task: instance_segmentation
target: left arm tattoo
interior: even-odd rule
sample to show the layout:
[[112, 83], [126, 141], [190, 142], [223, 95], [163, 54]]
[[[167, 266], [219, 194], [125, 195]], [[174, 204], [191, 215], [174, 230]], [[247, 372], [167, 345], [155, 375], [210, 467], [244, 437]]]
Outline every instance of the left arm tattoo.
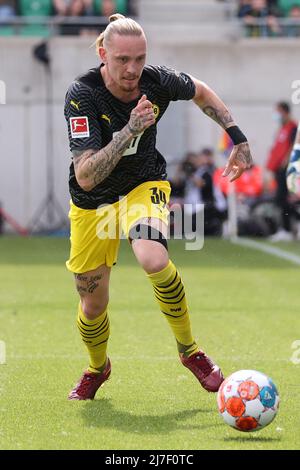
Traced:
[[198, 107], [208, 116], [216, 122], [224, 129], [226, 129], [231, 126], [235, 125], [234, 119], [228, 109], [224, 103], [214, 91], [207, 85], [203, 82], [199, 80], [192, 77], [195, 84], [196, 89], [195, 96], [193, 100]]
[[228, 110], [225, 106], [225, 104], [222, 108], [220, 107], [218, 108], [213, 106], [207, 105], [202, 108], [202, 111], [208, 116], [215, 121], [222, 127], [225, 129], [230, 126], [228, 125], [232, 123], [233, 123], [233, 118]]
[[238, 149], [236, 157], [236, 161], [245, 165], [246, 168], [250, 168], [253, 164], [253, 162], [249, 146], [248, 142], [246, 142], [238, 145]]

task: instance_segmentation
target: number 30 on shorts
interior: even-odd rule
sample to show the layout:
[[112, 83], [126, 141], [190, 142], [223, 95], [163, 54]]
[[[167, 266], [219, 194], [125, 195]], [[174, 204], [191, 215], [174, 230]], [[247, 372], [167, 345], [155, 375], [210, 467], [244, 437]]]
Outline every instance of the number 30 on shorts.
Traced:
[[153, 204], [161, 204], [161, 203], [165, 206], [167, 202], [166, 196], [165, 192], [161, 190], [156, 187], [152, 187], [154, 188], [150, 188], [151, 193], [152, 192], [151, 196], [151, 200]]

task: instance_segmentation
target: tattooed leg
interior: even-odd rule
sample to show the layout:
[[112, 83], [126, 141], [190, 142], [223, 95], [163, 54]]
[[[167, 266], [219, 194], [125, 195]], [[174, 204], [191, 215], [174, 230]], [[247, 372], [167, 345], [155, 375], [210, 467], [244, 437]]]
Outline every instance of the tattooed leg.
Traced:
[[74, 273], [75, 279], [76, 287], [81, 299], [81, 303], [82, 309], [86, 317], [90, 319], [96, 318], [100, 314], [106, 310], [109, 298], [109, 281], [111, 268], [108, 268], [105, 264], [95, 270], [84, 273]]
[[110, 270], [107, 266], [103, 265], [92, 271], [84, 273], [75, 273], [75, 279], [77, 290], [80, 295], [80, 301], [78, 307], [77, 322], [77, 326], [82, 340], [87, 349], [89, 358], [89, 363], [88, 372], [93, 373], [102, 373], [108, 365], [107, 348], [110, 331], [110, 327], [109, 318], [107, 310], [108, 298], [108, 291]]

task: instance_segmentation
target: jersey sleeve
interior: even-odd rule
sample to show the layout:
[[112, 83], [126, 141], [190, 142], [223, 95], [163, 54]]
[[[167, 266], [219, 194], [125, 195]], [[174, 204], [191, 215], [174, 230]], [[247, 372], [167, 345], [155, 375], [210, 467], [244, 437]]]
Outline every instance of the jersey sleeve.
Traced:
[[163, 88], [167, 90], [171, 101], [184, 100], [190, 100], [194, 98], [195, 94], [195, 85], [193, 81], [190, 76], [185, 73], [176, 71], [176, 70], [163, 66], [157, 67], [160, 77], [160, 82]]
[[96, 106], [93, 97], [92, 91], [88, 86], [76, 81], [71, 84], [66, 94], [65, 101], [64, 113], [67, 123], [68, 128], [69, 146], [71, 151], [76, 150], [96, 149], [97, 150], [101, 148], [102, 137], [101, 136], [101, 128], [99, 122]]

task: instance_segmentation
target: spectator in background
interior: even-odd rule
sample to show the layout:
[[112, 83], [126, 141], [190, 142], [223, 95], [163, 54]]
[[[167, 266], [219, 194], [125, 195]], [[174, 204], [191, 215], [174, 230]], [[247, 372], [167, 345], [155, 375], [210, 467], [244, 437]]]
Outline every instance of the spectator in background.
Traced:
[[199, 167], [195, 175], [195, 180], [200, 189], [200, 194], [204, 208], [204, 234], [207, 235], [218, 236], [222, 235], [222, 227], [227, 215], [227, 202], [221, 190], [214, 184], [214, 174], [216, 169], [213, 150], [205, 147], [200, 153], [198, 159]]
[[138, 4], [140, 0], [127, 0], [127, 6], [128, 14], [131, 16], [138, 16]]
[[213, 150], [205, 148], [197, 154], [189, 151], [172, 181], [172, 197], [176, 197], [183, 196], [185, 220], [190, 219], [188, 227], [185, 227], [185, 231], [191, 230], [195, 232], [203, 227], [197, 227], [197, 220], [200, 220], [200, 213], [203, 209], [204, 204], [204, 235], [220, 236], [222, 233], [222, 224], [226, 217], [227, 213], [227, 207], [226, 200], [220, 190], [214, 184], [213, 177], [215, 169]]
[[283, 16], [287, 17], [290, 15], [291, 9], [295, 6], [300, 6], [300, 0], [278, 0], [277, 3], [279, 8], [282, 15]]
[[107, 18], [117, 12], [117, 8], [115, 0], [102, 0], [102, 5], [101, 12], [102, 16], [106, 16]]
[[288, 25], [285, 32], [285, 35], [289, 37], [299, 37], [300, 35], [300, 4], [298, 5], [293, 5], [289, 12], [288, 18], [295, 20], [295, 24]]
[[[112, 15], [116, 13], [120, 13], [126, 15], [128, 10], [128, 0], [84, 0], [86, 3], [86, 7], [85, 11], [87, 16], [99, 16], [103, 17], [107, 19]], [[102, 30], [107, 26], [99, 23], [86, 25], [80, 32], [81, 35], [99, 35]]]
[[[53, 0], [54, 10], [55, 10], [55, 14], [61, 16], [80, 17], [84, 16], [90, 12], [90, 8], [92, 4], [92, 0]], [[80, 34], [82, 27], [80, 24], [62, 24], [60, 27], [60, 33], [63, 35], [76, 35]]]
[[295, 5], [291, 8], [289, 12], [289, 16], [290, 18], [294, 18], [299, 19], [300, 17], [300, 3], [299, 5]]
[[190, 226], [185, 227], [185, 231], [197, 232], [197, 225], [198, 213], [202, 211], [202, 207], [199, 209], [199, 205], [203, 203], [201, 195], [201, 191], [202, 181], [197, 175], [197, 171], [201, 163], [198, 158], [198, 154], [189, 152], [186, 158], [182, 165], [182, 167], [184, 174], [184, 206], [185, 222], [187, 222], [187, 218], [191, 221], [187, 224]]
[[[252, 0], [239, 0], [238, 5], [238, 14], [241, 12], [243, 8], [251, 6], [252, 2]], [[279, 11], [278, 8], [278, 0], [266, 0], [267, 7], [271, 9], [273, 10], [271, 11]]]
[[17, 15], [17, 1], [15, 0], [0, 0], [0, 18], [3, 19], [11, 17]]
[[266, 168], [274, 174], [277, 184], [277, 188], [275, 197], [278, 207], [280, 207], [282, 215], [282, 221], [281, 226], [277, 232], [271, 237], [271, 241], [287, 241], [292, 240], [291, 222], [291, 218], [294, 212], [293, 207], [289, 201], [289, 196], [286, 181], [286, 171], [290, 153], [291, 153], [297, 130], [297, 124], [292, 118], [289, 104], [283, 101], [276, 104], [276, 118], [279, 124], [279, 129], [276, 135], [275, 141], [272, 147], [268, 157]]
[[53, 0], [54, 8], [57, 15], [64, 16], [83, 16], [85, 13], [86, 9], [90, 7], [92, 0]]
[[185, 187], [187, 179], [193, 174], [196, 168], [194, 162], [197, 156], [197, 154], [193, 152], [187, 152], [184, 158], [177, 167], [175, 174], [170, 182], [172, 190], [171, 195], [172, 202], [178, 202], [183, 204], [184, 200]]
[[[248, 1], [244, 1], [240, 7], [238, 13], [238, 17], [242, 19], [246, 27], [247, 35], [251, 37], [256, 37], [277, 36], [281, 34], [281, 29], [279, 25], [278, 21], [276, 17], [278, 13], [273, 5], [268, 4], [267, 0], [252, 0]], [[259, 24], [258, 20], [265, 20], [265, 24]]]
[[267, 6], [272, 10], [270, 11], [277, 13], [275, 14], [279, 14], [278, 1], [279, 0], [267, 0]]
[[[178, 233], [179, 228], [175, 226], [174, 216], [172, 211], [176, 210], [179, 206], [181, 209], [181, 215], [183, 215], [184, 205], [186, 197], [186, 189], [187, 183], [196, 170], [196, 162], [197, 154], [193, 152], [187, 152], [184, 157], [184, 158], [178, 165], [174, 175], [170, 180], [171, 189], [170, 204], [169, 202], [170, 212], [170, 235], [173, 236], [176, 230]], [[198, 197], [198, 189], [196, 189], [196, 194], [191, 195], [191, 204], [197, 203], [199, 198]], [[182, 226], [182, 236], [184, 233], [184, 220], [183, 216], [181, 220]], [[191, 216], [192, 210], [187, 214]], [[189, 228], [191, 229], [191, 225]]]
[[108, 18], [115, 13], [117, 13], [126, 14], [128, 9], [127, 0], [94, 0], [93, 4], [94, 6], [94, 14], [97, 15], [104, 16]]
[[237, 12], [238, 17], [242, 17], [251, 10], [251, 0], [239, 0], [238, 5], [238, 14]]

